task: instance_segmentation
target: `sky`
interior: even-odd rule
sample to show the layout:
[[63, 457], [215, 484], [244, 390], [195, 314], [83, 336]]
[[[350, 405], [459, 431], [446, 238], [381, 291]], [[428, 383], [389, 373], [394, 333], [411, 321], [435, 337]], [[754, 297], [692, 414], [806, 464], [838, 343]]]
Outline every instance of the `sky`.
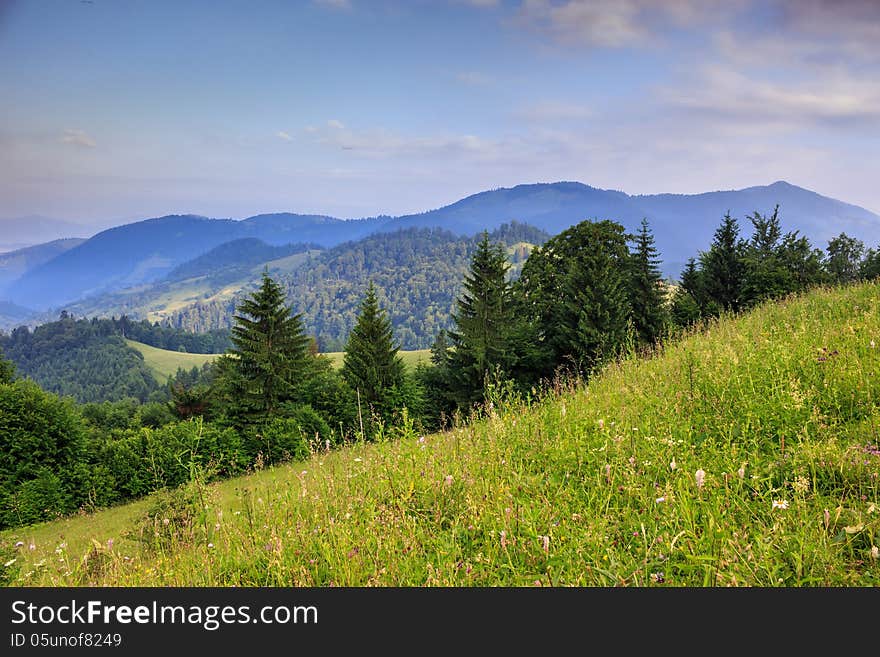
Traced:
[[0, 0], [0, 217], [43, 215], [95, 226], [177, 213], [236, 218], [281, 211], [324, 214], [345, 218], [413, 213], [437, 208], [483, 190], [525, 183], [571, 180], [633, 194], [696, 193], [786, 181], [880, 213], [880, 8], [878, 0], [255, 0], [190, 2], [185, 0]]

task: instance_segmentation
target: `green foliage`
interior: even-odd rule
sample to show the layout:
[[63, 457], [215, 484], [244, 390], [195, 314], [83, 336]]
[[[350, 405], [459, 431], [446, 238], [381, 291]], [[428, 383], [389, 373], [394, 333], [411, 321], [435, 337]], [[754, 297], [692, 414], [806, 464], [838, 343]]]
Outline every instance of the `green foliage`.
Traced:
[[708, 295], [717, 306], [718, 310], [737, 312], [742, 306], [746, 272], [744, 257], [746, 244], [740, 237], [740, 231], [737, 220], [727, 213], [716, 231], [711, 245], [708, 251], [700, 254], [699, 260], [705, 288]]
[[539, 333], [532, 349], [544, 349], [542, 375], [550, 377], [558, 367], [577, 373], [589, 373], [618, 354], [626, 343], [631, 313], [629, 294], [629, 270], [630, 256], [623, 227], [614, 221], [583, 221], [549, 240], [531, 255], [524, 267], [516, 289], [522, 315], [537, 327]]
[[665, 335], [669, 322], [669, 314], [666, 304], [664, 286], [660, 269], [660, 261], [654, 238], [648, 224], [647, 219], [643, 219], [638, 232], [633, 239], [635, 247], [630, 257], [630, 302], [632, 310], [632, 322], [639, 340], [643, 345], [654, 345]]
[[79, 501], [79, 496], [72, 483], [70, 474], [81, 457], [84, 439], [84, 433], [80, 416], [71, 402], [44, 391], [31, 381], [21, 380], [6, 384], [0, 384], [0, 527], [30, 523], [72, 511]]
[[503, 379], [515, 364], [515, 354], [511, 351], [508, 337], [514, 317], [511, 296], [511, 287], [506, 275], [509, 267], [503, 245], [490, 241], [488, 233], [484, 232], [463, 282], [463, 289], [456, 301], [456, 310], [453, 314], [454, 328], [448, 332], [451, 348], [448, 352], [446, 366], [451, 394], [457, 405], [466, 409], [483, 401], [487, 382], [497, 379]]
[[12, 362], [4, 358], [2, 349], [0, 349], [0, 385], [11, 383], [15, 377], [15, 364]]
[[[428, 348], [439, 330], [451, 328], [455, 300], [480, 237], [462, 237], [438, 228], [411, 228], [389, 233], [377, 233], [360, 240], [338, 245], [315, 256], [308, 264], [278, 277], [295, 312], [300, 313], [307, 332], [317, 337], [321, 352], [342, 351], [360, 310], [364, 290], [371, 280], [382, 293], [383, 301], [400, 347], [407, 350]], [[202, 301], [170, 314], [170, 321], [176, 326], [198, 331], [230, 326], [238, 298]], [[510, 222], [490, 233], [490, 239], [512, 246], [519, 243], [540, 244], [549, 237], [546, 232], [518, 222]], [[509, 255], [512, 261], [521, 260], [525, 254], [523, 247]], [[251, 293], [246, 289], [240, 296]]]
[[388, 421], [394, 409], [391, 391], [402, 384], [405, 374], [405, 367], [398, 353], [399, 349], [394, 343], [393, 329], [385, 311], [379, 307], [374, 285], [370, 282], [355, 325], [348, 337], [341, 372], [343, 377], [369, 411], [376, 414]]
[[7, 336], [0, 335], [0, 347], [16, 365], [20, 375], [34, 380], [45, 390], [73, 398], [80, 403], [122, 399], [131, 396], [144, 402], [159, 386], [140, 354], [126, 345], [122, 337], [114, 333], [111, 325], [94, 320], [75, 320], [65, 313], [59, 321], [38, 326], [32, 332], [23, 326], [15, 329]]
[[872, 280], [880, 276], [880, 249], [868, 249], [861, 264], [860, 277], [863, 280]]
[[310, 445], [322, 445], [324, 440], [328, 440], [330, 435], [330, 427], [310, 406], [301, 406], [289, 408], [283, 417], [273, 417], [261, 426], [253, 428], [248, 444], [258, 462], [268, 465], [289, 460], [304, 460], [310, 453]]
[[811, 248], [805, 238], [798, 237], [796, 232], [782, 235], [777, 206], [771, 216], [764, 216], [756, 212], [749, 218], [753, 227], [752, 237], [744, 249], [743, 258], [746, 272], [742, 292], [744, 306], [755, 305], [767, 299], [778, 298], [820, 283], [824, 280], [821, 263], [821, 252]]
[[283, 403], [293, 400], [313, 357], [308, 353], [309, 339], [303, 330], [300, 316], [292, 314], [285, 302], [284, 290], [264, 271], [261, 288], [239, 305], [232, 332], [233, 349], [216, 361], [218, 370], [218, 389], [225, 411], [236, 426], [261, 423], [277, 413]]
[[838, 283], [846, 283], [858, 280], [860, 272], [861, 261], [865, 248], [862, 241], [842, 233], [830, 240], [826, 248], [827, 254], [826, 268], [833, 282]]

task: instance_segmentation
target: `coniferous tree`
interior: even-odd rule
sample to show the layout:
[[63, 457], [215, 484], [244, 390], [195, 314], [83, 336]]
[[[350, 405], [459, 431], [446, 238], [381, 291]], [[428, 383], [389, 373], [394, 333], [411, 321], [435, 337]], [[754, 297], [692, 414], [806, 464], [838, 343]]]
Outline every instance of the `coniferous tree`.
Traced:
[[551, 376], [555, 369], [562, 367], [578, 373], [588, 374], [608, 359], [616, 356], [627, 341], [631, 316], [628, 273], [629, 255], [623, 226], [610, 220], [598, 221], [584, 221], [555, 236], [534, 252], [526, 262], [516, 288], [518, 304], [527, 325], [535, 326], [538, 330], [532, 351], [544, 360], [539, 368], [542, 376]]
[[351, 388], [360, 396], [360, 402], [387, 420], [391, 416], [395, 394], [404, 385], [405, 367], [393, 339], [393, 329], [385, 311], [379, 307], [374, 284], [370, 282], [354, 327], [349, 335], [345, 349], [342, 375]]
[[312, 369], [308, 352], [309, 338], [304, 332], [299, 315], [292, 314], [291, 308], [285, 304], [285, 296], [281, 287], [264, 270], [260, 288], [252, 295], [241, 302], [231, 330], [233, 347], [216, 361], [219, 395], [223, 401], [224, 409], [234, 424], [241, 425], [260, 422], [280, 413], [284, 404], [295, 399], [298, 386], [302, 385]]
[[[739, 227], [736, 219], [727, 213], [715, 233], [713, 241], [708, 252], [702, 253], [700, 257], [700, 268], [704, 275], [704, 281], [709, 298], [721, 310], [737, 312], [741, 307], [746, 268], [744, 257], [745, 243], [739, 236]], [[718, 314], [714, 309], [709, 309], [710, 314]]]
[[634, 237], [635, 249], [630, 258], [631, 270], [630, 293], [633, 325], [641, 344], [652, 345], [661, 338], [667, 326], [669, 316], [665, 303], [665, 297], [662, 278], [659, 266], [660, 262], [653, 235], [649, 227], [647, 219], [643, 219], [639, 231]]
[[676, 326], [684, 328], [691, 325], [698, 321], [705, 314], [704, 307], [707, 298], [702, 278], [702, 273], [698, 268], [694, 257], [688, 259], [685, 267], [679, 277], [679, 283], [673, 297], [671, 308], [672, 318]]
[[487, 382], [505, 377], [514, 361], [507, 339], [513, 318], [509, 282], [506, 277], [509, 266], [505, 252], [500, 243], [490, 243], [488, 233], [484, 231], [463, 281], [463, 290], [456, 300], [456, 310], [453, 314], [454, 329], [448, 332], [451, 345], [448, 363], [452, 396], [460, 407], [468, 407], [483, 400]]

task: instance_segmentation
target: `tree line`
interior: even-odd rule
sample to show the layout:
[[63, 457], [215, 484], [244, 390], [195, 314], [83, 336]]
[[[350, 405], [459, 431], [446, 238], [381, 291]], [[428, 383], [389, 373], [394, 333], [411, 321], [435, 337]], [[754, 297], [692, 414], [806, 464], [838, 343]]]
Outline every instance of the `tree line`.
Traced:
[[305, 329], [302, 314], [294, 312], [285, 286], [264, 271], [258, 289], [237, 305], [228, 350], [206, 370], [180, 374], [169, 387], [170, 399], [152, 406], [118, 402], [78, 406], [16, 376], [12, 364], [0, 361], [0, 526], [19, 525], [82, 508], [113, 504], [186, 481], [195, 465], [215, 477], [228, 476], [355, 440], [376, 440], [444, 427], [459, 418], [478, 414], [504, 395], [541, 395], [556, 377], [589, 378], [605, 364], [624, 353], [649, 350], [701, 320], [823, 284], [848, 282], [878, 276], [878, 253], [843, 234], [831, 240], [823, 252], [795, 233], [782, 233], [777, 209], [770, 216], [752, 214], [753, 235], [744, 240], [735, 219], [725, 216], [708, 249], [689, 261], [677, 286], [663, 280], [653, 234], [646, 220], [633, 235], [613, 220], [584, 221], [547, 240], [524, 260], [519, 277], [511, 277], [507, 247], [484, 233], [478, 241], [454, 305], [450, 329], [436, 332], [430, 362], [407, 371], [379, 286], [370, 280], [364, 287], [355, 322], [347, 337], [342, 368], [334, 369]]

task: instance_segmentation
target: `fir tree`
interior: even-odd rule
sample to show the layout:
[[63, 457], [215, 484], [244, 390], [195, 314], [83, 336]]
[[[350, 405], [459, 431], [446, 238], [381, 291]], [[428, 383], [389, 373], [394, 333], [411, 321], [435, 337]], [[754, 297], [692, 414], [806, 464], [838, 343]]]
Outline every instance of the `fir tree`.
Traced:
[[[710, 250], [700, 255], [700, 263], [707, 294], [712, 302], [718, 305], [718, 309], [736, 312], [741, 308], [746, 269], [744, 258], [745, 243], [740, 239], [738, 221], [727, 213], [715, 233]], [[709, 308], [709, 314], [717, 314], [714, 308]]]
[[261, 422], [280, 412], [284, 404], [295, 399], [297, 387], [304, 383], [312, 369], [308, 353], [309, 339], [302, 327], [300, 315], [294, 315], [286, 304], [283, 289], [264, 270], [260, 288], [238, 305], [231, 332], [232, 348], [223, 356], [217, 359], [217, 378], [226, 411], [235, 424]]
[[460, 407], [468, 407], [483, 400], [487, 382], [493, 378], [503, 377], [514, 359], [508, 348], [507, 337], [512, 319], [510, 287], [507, 277], [509, 266], [505, 252], [500, 243], [490, 243], [488, 233], [484, 231], [463, 281], [463, 290], [456, 300], [456, 311], [451, 315], [455, 326], [448, 334], [452, 348], [449, 353], [449, 363], [451, 392]]
[[635, 330], [641, 343], [651, 345], [658, 341], [662, 336], [668, 323], [668, 312], [665, 305], [665, 298], [662, 278], [659, 265], [660, 261], [654, 238], [648, 224], [647, 219], [643, 219], [639, 231], [634, 238], [635, 249], [630, 258], [631, 266], [630, 299], [632, 310], [632, 319]]
[[385, 311], [379, 307], [374, 285], [371, 280], [354, 327], [349, 335], [345, 349], [342, 375], [351, 388], [359, 394], [360, 401], [387, 420], [392, 413], [395, 394], [403, 385], [405, 377], [405, 367], [393, 339], [393, 329]]

